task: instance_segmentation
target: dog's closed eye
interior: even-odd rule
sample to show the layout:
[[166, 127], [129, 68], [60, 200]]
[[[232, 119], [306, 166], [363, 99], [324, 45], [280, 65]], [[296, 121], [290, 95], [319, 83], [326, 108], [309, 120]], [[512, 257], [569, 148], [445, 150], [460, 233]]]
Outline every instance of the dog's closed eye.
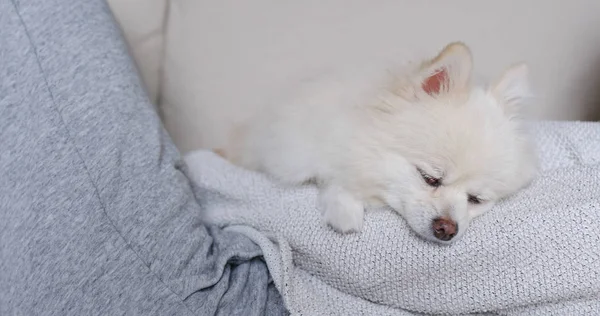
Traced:
[[429, 186], [434, 187], [438, 187], [442, 185], [442, 179], [440, 178], [436, 178], [432, 176], [429, 175], [419, 168], [417, 168], [418, 171], [421, 175], [423, 179]]
[[481, 204], [482, 202], [482, 200], [476, 196], [469, 194], [468, 197], [468, 202], [472, 204]]

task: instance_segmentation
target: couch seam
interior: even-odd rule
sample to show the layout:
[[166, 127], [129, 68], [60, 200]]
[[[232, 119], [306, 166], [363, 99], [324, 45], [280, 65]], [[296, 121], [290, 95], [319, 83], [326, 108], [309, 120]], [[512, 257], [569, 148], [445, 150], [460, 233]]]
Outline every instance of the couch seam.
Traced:
[[164, 0], [163, 2], [164, 6], [163, 11], [163, 15], [161, 23], [161, 41], [159, 58], [158, 71], [158, 79], [156, 89], [156, 96], [155, 105], [160, 117], [164, 117], [164, 113], [163, 104], [164, 100], [163, 91], [165, 78], [165, 67], [167, 38], [168, 30], [170, 13], [171, 9], [171, 0]]

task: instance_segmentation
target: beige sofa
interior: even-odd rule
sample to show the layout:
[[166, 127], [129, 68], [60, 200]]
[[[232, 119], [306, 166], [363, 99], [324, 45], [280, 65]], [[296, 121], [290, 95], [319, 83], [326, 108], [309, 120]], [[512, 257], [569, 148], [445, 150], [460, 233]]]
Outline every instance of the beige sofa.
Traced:
[[261, 102], [281, 80], [298, 74], [305, 69], [336, 63], [351, 63], [362, 59], [422, 57], [434, 53], [449, 41], [462, 40], [474, 50], [476, 72], [485, 77], [496, 75], [504, 66], [517, 61], [527, 61], [531, 67], [532, 83], [537, 96], [529, 111], [536, 118], [558, 120], [600, 120], [600, 40], [600, 0], [549, 1], [541, 0], [520, 1], [516, 0], [494, 1], [460, 0], [455, 1], [357, 0], [316, 0], [294, 1], [261, 0], [245, 1], [224, 0], [214, 1], [188, 0], [108, 0], [123, 29], [150, 95], [159, 106], [167, 129], [183, 151], [216, 145], [215, 135], [222, 134], [224, 118], [207, 116], [203, 109]]

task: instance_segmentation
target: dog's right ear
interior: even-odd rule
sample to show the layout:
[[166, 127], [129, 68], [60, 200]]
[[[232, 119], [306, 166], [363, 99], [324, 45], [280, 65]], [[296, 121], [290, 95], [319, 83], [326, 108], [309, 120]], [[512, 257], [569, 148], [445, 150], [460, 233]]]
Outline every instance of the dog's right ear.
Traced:
[[472, 56], [468, 47], [464, 44], [460, 42], [455, 42], [447, 45], [434, 59], [424, 62], [421, 66], [420, 70], [415, 79], [418, 86], [416, 90], [432, 97], [435, 97], [457, 91], [462, 91], [468, 88], [470, 82], [472, 69]]

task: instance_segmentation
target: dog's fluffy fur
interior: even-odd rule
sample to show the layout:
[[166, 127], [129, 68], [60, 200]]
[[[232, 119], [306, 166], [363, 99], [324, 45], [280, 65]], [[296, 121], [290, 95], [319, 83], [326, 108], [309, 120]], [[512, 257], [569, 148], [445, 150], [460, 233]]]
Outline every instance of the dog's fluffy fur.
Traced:
[[[522, 127], [518, 114], [521, 103], [528, 96], [527, 67], [521, 63], [509, 68], [487, 88], [471, 85], [472, 58], [470, 51], [463, 43], [452, 43], [445, 47], [439, 55], [412, 68], [399, 71], [366, 72], [351, 76], [327, 76], [308, 81], [289, 99], [267, 105], [232, 134], [230, 144], [218, 150], [221, 155], [244, 167], [265, 172], [286, 183], [316, 181], [320, 188], [320, 203], [324, 220], [336, 230], [342, 232], [361, 231], [365, 205], [386, 204], [402, 215], [415, 232], [427, 239], [440, 242], [433, 233], [432, 221], [437, 218], [449, 218], [458, 224], [457, 236], [462, 235], [473, 218], [489, 210], [496, 201], [527, 185], [535, 175], [537, 170], [534, 152]], [[427, 181], [439, 181], [440, 186], [432, 186]]]

